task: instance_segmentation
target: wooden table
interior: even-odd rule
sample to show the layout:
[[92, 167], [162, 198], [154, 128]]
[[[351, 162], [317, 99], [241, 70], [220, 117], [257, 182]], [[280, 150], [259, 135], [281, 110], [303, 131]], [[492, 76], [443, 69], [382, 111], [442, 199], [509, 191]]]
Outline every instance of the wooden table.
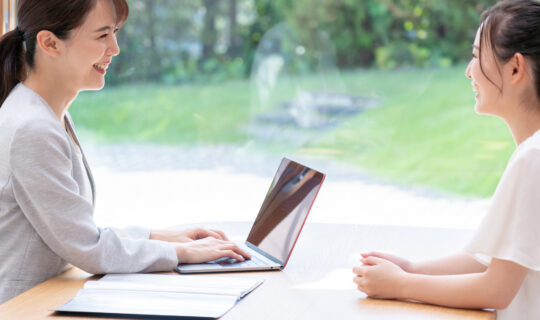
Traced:
[[[454, 309], [409, 302], [370, 299], [356, 289], [352, 281], [353, 275], [351, 269], [359, 257], [358, 253], [374, 249], [392, 251], [398, 254], [414, 259], [434, 258], [459, 251], [471, 236], [470, 231], [459, 230], [380, 226], [323, 224], [306, 224], [290, 260], [284, 271], [235, 273], [235, 276], [264, 278], [265, 282], [258, 288], [243, 299], [221, 319], [406, 319], [495, 319], [495, 313], [488, 311]], [[93, 318], [61, 316], [56, 314], [51, 310], [62, 305], [71, 299], [89, 278], [98, 278], [74, 268], [0, 305], [0, 320], [17, 319], [91, 319]], [[251, 224], [246, 223], [208, 223], [206, 225], [224, 230], [230, 237], [247, 235]]]

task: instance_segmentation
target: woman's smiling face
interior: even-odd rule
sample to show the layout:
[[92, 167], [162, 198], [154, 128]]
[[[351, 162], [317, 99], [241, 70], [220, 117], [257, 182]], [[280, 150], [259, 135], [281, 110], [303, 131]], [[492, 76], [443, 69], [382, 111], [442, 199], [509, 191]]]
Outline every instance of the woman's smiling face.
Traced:
[[486, 38], [480, 41], [482, 26], [477, 31], [473, 46], [473, 57], [467, 66], [466, 73], [467, 78], [471, 79], [473, 89], [476, 93], [475, 97], [476, 101], [475, 107], [475, 111], [480, 114], [488, 114], [497, 115], [500, 108], [501, 96], [502, 80], [497, 61], [492, 48]]
[[64, 41], [64, 50], [61, 57], [62, 62], [65, 66], [64, 70], [69, 71], [65, 76], [67, 80], [67, 85], [78, 91], [85, 90], [97, 90], [103, 88], [105, 81], [105, 77], [106, 71], [114, 56], [118, 55], [120, 51], [117, 43], [116, 34], [118, 28], [115, 9], [111, 0], [98, 0], [95, 7], [89, 13], [83, 24], [71, 32], [70, 38]]

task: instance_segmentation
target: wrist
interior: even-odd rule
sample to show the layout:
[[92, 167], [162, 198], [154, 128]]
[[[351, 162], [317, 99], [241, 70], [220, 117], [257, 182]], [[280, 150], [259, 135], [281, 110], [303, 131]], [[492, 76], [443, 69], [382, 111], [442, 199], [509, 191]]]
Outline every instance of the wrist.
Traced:
[[187, 249], [185, 245], [178, 243], [174, 246], [175, 249], [178, 261], [179, 264], [188, 262], [187, 258], [186, 260], [187, 254]]
[[419, 264], [414, 262], [408, 262], [408, 263], [404, 269], [404, 271], [408, 272], [409, 273], [421, 273]]
[[398, 279], [397, 278], [396, 284], [398, 289], [397, 292], [397, 299], [405, 300], [409, 298], [409, 290], [412, 285], [411, 283], [414, 276], [412, 273], [405, 272], [404, 271]]
[[150, 235], [150, 240], [155, 240], [166, 241], [166, 236], [163, 231], [164, 230], [151, 230]]

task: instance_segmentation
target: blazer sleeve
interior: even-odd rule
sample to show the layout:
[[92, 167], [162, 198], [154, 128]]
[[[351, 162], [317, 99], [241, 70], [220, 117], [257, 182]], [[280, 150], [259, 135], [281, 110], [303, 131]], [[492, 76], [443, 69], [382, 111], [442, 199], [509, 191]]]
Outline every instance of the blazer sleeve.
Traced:
[[[72, 156], [68, 138], [59, 125], [51, 120], [23, 124], [15, 132], [10, 148], [10, 164], [12, 171], [12, 182], [14, 195], [25, 216], [41, 238], [55, 253], [70, 263], [88, 272], [96, 274], [165, 271], [173, 270], [178, 263], [174, 247], [170, 243], [148, 239], [143, 236], [126, 237], [118, 235], [112, 228], [98, 228], [93, 221], [93, 204], [80, 195], [78, 185], [72, 176]], [[139, 235], [143, 233], [141, 228]]]
[[151, 229], [143, 227], [135, 226], [128, 226], [130, 227], [122, 228], [109, 228], [112, 230], [121, 238], [140, 239], [150, 239]]

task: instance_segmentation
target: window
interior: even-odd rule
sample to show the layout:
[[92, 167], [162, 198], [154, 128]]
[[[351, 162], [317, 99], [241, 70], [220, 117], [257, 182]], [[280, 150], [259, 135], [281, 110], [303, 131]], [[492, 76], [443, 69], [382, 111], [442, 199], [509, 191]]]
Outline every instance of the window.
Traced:
[[[82, 92], [69, 110], [93, 169], [98, 191], [96, 219], [101, 225], [121, 226], [131, 224], [158, 227], [191, 222], [232, 220], [251, 221], [255, 216], [282, 156], [287, 156], [328, 174], [309, 221], [316, 222], [431, 225], [449, 227], [474, 227], [487, 203], [483, 199], [492, 193], [513, 145], [506, 127], [496, 120], [475, 117], [469, 81], [463, 76], [480, 13], [494, 0], [459, 0], [443, 4], [420, 0], [394, 2], [375, 0], [341, 2], [333, 0], [319, 0], [320, 10], [312, 11], [313, 1], [213, 0], [128, 0], [131, 15], [117, 36], [121, 52], [108, 70], [106, 88], [98, 92]], [[2, 30], [15, 28], [14, 0], [0, 0], [2, 4]]]
[[[287, 156], [328, 174], [308, 221], [338, 223], [405, 224], [472, 228], [481, 216], [485, 202], [461, 201], [459, 196], [489, 196], [502, 170], [511, 144], [505, 127], [498, 122], [474, 116], [469, 81], [463, 75], [480, 12], [488, 5], [464, 0], [443, 5], [418, 0], [398, 2], [371, 0], [341, 2], [333, 0], [317, 1], [320, 10], [313, 11], [313, 0], [277, 1], [247, 0], [168, 0], [160, 1], [130, 0], [130, 18], [117, 36], [121, 52], [109, 68], [106, 88], [99, 92], [83, 92], [70, 110], [78, 128], [88, 133], [82, 140], [86, 146], [93, 145], [87, 154], [95, 168], [99, 195], [96, 219], [106, 225], [128, 223], [165, 225], [202, 221], [238, 220], [251, 221], [257, 212], [281, 157]], [[471, 155], [480, 159], [500, 159], [489, 164], [471, 159]], [[126, 220], [125, 212], [131, 212], [130, 221]], [[489, 167], [478, 169], [479, 162]]]
[[16, 25], [16, 13], [15, 15], [16, 7], [16, 0], [0, 0], [0, 8], [1, 14], [0, 16], [1, 34], [3, 34], [10, 30], [14, 29]]

